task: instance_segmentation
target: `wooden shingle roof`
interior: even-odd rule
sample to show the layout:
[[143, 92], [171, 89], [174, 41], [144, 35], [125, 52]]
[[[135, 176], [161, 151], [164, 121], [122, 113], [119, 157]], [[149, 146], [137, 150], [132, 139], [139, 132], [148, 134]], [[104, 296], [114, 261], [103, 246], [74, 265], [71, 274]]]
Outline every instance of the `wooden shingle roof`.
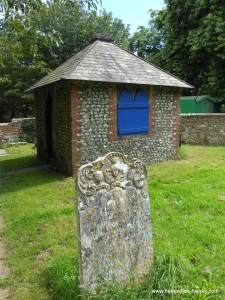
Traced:
[[123, 83], [140, 84], [162, 86], [167, 86], [185, 88], [192, 88], [194, 87], [158, 67], [125, 50], [111, 42], [99, 39], [97, 39], [90, 45], [75, 55], [39, 81], [26, 91], [30, 91], [36, 88], [58, 81], [62, 79], [67, 80], [95, 81], [100, 82]]

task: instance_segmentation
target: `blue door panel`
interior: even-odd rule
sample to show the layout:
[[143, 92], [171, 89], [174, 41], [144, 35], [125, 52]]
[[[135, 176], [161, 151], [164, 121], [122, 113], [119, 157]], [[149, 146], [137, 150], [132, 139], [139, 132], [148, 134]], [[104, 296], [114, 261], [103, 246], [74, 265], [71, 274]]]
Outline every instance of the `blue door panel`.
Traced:
[[122, 91], [119, 97], [118, 102], [121, 103], [131, 103], [133, 100], [133, 98], [130, 92], [126, 89]]
[[135, 95], [134, 101], [131, 94], [128, 90], [124, 90], [119, 96], [118, 107], [118, 135], [129, 135], [134, 134], [149, 133], [149, 102], [147, 97], [144, 91], [140, 91]]
[[146, 94], [143, 90], [139, 90], [135, 96], [134, 100], [138, 103], [138, 102], [142, 103], [144, 102], [148, 103], [148, 101], [149, 103], [148, 98]]
[[118, 112], [118, 122], [119, 134], [132, 133], [148, 133], [149, 131], [149, 110], [144, 108], [138, 108], [134, 109], [119, 109]]
[[149, 103], [144, 102], [142, 103], [137, 103], [133, 101], [132, 103], [120, 103], [118, 104], [118, 108], [133, 108], [140, 107], [144, 107], [148, 108], [149, 107]]
[[149, 132], [148, 128], [144, 127], [142, 128], [137, 128], [121, 129], [119, 131], [119, 135], [126, 135], [139, 134], [137, 133], [141, 134], [145, 134], [149, 133]]

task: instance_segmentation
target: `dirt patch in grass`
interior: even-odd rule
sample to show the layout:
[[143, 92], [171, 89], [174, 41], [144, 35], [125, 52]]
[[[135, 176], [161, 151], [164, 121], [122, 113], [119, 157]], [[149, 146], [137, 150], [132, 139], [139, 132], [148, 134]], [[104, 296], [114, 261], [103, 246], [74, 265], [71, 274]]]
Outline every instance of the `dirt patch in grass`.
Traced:
[[47, 248], [47, 249], [41, 251], [37, 256], [37, 260], [41, 261], [45, 261], [52, 253], [52, 249], [51, 248]]
[[[0, 287], [0, 298], [1, 300], [5, 300], [9, 299], [9, 288], [6, 286], [7, 282], [5, 282], [5, 280], [10, 274], [10, 269], [8, 265], [6, 264], [7, 254], [7, 250], [5, 246], [4, 240], [1, 236], [0, 241], [0, 281], [1, 281], [3, 286]], [[4, 220], [1, 214], [0, 215], [0, 232], [2, 232], [4, 230], [5, 226]]]

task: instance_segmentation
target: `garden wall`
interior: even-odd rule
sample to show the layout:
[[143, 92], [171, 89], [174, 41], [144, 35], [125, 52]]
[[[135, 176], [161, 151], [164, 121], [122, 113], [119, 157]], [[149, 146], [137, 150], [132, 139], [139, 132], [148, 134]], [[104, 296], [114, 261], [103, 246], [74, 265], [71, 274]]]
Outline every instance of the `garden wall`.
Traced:
[[[7, 143], [16, 141], [20, 140], [18, 139], [23, 136], [23, 134], [28, 134], [24, 131], [26, 131], [24, 124], [26, 124], [26, 121], [34, 120], [34, 118], [19, 118], [15, 119], [12, 119], [12, 121], [8, 123], [0, 123], [0, 146]], [[35, 128], [34, 131], [32, 134], [31, 132], [32, 138], [31, 138], [33, 141], [35, 134]], [[25, 135], [24, 136], [25, 139]]]
[[182, 137], [182, 141], [185, 143], [203, 145], [225, 145], [225, 114], [221, 113], [215, 114], [180, 114], [180, 133]]

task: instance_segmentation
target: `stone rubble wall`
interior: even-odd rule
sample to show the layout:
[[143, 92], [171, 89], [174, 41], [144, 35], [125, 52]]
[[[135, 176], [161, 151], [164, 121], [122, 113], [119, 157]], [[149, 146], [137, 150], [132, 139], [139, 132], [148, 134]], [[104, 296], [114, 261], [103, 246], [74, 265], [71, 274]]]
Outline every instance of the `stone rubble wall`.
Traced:
[[16, 119], [12, 119], [11, 122], [7, 123], [0, 123], [0, 145], [3, 145], [12, 142], [16, 141], [20, 135], [21, 134], [23, 133], [23, 130], [21, 126], [23, 121], [26, 120], [33, 119], [35, 118], [14, 118]]
[[184, 143], [202, 145], [225, 145], [225, 114], [221, 113], [216, 113], [212, 114], [180, 114], [180, 133], [182, 137], [182, 140]]

